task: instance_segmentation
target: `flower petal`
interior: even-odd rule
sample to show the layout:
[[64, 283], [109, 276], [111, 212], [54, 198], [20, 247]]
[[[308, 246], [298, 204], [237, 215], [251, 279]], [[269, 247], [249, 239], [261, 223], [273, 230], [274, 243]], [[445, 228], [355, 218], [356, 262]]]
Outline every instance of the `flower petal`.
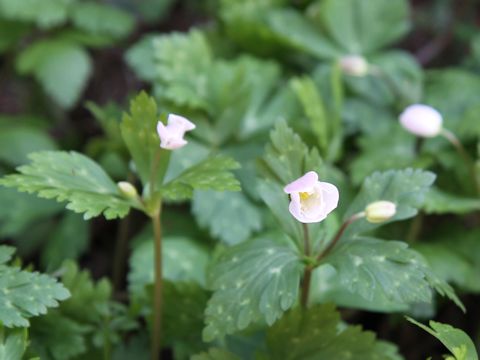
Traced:
[[298, 179], [292, 182], [284, 187], [284, 192], [288, 194], [305, 191], [312, 189], [318, 181], [318, 175], [315, 171], [310, 171]]
[[196, 128], [195, 124], [194, 124], [184, 117], [174, 114], [169, 114], [168, 117], [168, 126], [172, 125], [181, 127], [184, 131], [188, 131], [192, 130]]
[[331, 212], [338, 206], [339, 198], [339, 193], [338, 188], [334, 185], [330, 183], [326, 182], [319, 182], [319, 186], [321, 189], [323, 198], [324, 210], [326, 215], [327, 215]]

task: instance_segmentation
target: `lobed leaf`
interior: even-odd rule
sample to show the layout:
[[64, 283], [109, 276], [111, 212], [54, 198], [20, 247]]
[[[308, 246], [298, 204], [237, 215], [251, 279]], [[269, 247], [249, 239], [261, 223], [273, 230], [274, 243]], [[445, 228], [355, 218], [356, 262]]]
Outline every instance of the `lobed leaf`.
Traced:
[[223, 155], [216, 155], [206, 159], [182, 172], [179, 176], [163, 185], [160, 190], [163, 197], [167, 199], [176, 200], [187, 199], [192, 198], [194, 189], [204, 190], [227, 191], [240, 191], [240, 184], [231, 171], [238, 168], [239, 164], [231, 158]]
[[0, 320], [5, 327], [25, 327], [29, 326], [28, 318], [46, 313], [48, 308], [58, 306], [59, 301], [67, 299], [70, 295], [69, 291], [55, 279], [47, 275], [36, 272], [30, 272], [22, 270], [19, 268], [6, 265], [15, 251], [11, 248], [6, 246], [0, 246], [0, 287], [2, 290], [0, 293]]
[[196, 191], [193, 198], [192, 210], [200, 226], [209, 228], [212, 237], [217, 238], [228, 244], [236, 244], [248, 239], [253, 232], [260, 230], [262, 224], [261, 213], [259, 209], [253, 204], [248, 199], [245, 195], [240, 192], [235, 193], [229, 192], [217, 192], [209, 190], [207, 191]]
[[23, 192], [36, 193], [40, 198], [55, 199], [60, 202], [67, 201], [67, 209], [80, 213], [84, 213], [84, 218], [88, 219], [103, 213], [107, 219], [111, 219], [125, 216], [132, 205], [121, 197], [116, 185], [98, 164], [84, 155], [74, 152], [52, 151], [36, 152], [30, 155], [31, 163], [18, 168], [19, 174], [8, 175], [0, 180], [0, 185], [14, 187]]
[[202, 335], [207, 342], [244, 329], [251, 324], [266, 322], [269, 326], [282, 316], [283, 312], [292, 307], [297, 300], [300, 278], [303, 266], [296, 252], [286, 245], [281, 244], [265, 238], [252, 240], [229, 248], [219, 257], [208, 275], [211, 288], [215, 291], [208, 303], [205, 313], [206, 326]]
[[331, 304], [311, 306], [307, 310], [299, 308], [291, 310], [267, 331], [267, 342], [269, 359], [301, 360], [328, 359], [345, 360], [349, 359], [364, 360], [399, 360], [402, 359], [393, 345], [375, 339], [375, 334], [369, 331], [362, 331], [361, 326], [343, 326], [339, 314]]

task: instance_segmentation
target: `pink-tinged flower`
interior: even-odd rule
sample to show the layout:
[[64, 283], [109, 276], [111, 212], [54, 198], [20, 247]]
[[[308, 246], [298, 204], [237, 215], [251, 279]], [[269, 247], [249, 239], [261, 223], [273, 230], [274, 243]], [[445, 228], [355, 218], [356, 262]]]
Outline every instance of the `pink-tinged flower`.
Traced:
[[407, 107], [402, 113], [399, 118], [400, 124], [408, 131], [415, 135], [422, 137], [434, 137], [440, 134], [442, 130], [443, 119], [441, 114], [435, 109], [427, 105], [419, 104], [415, 104]]
[[289, 207], [290, 213], [299, 221], [303, 223], [312, 223], [319, 222], [325, 219], [329, 213], [333, 211], [337, 207], [339, 199], [339, 191], [335, 185], [325, 182], [318, 181], [318, 175], [315, 171], [310, 171], [300, 178], [287, 185], [284, 189], [285, 193], [289, 194], [291, 201]]
[[196, 126], [191, 122], [185, 118], [181, 116], [173, 114], [169, 114], [168, 119], [168, 125], [165, 126], [161, 121], [158, 122], [157, 127], [157, 132], [161, 140], [160, 147], [165, 149], [172, 150], [182, 147], [188, 143], [184, 138], [185, 132], [195, 129]]
[[369, 70], [369, 65], [367, 61], [362, 56], [358, 55], [346, 55], [339, 60], [340, 67], [343, 72], [348, 75], [360, 77], [367, 75]]

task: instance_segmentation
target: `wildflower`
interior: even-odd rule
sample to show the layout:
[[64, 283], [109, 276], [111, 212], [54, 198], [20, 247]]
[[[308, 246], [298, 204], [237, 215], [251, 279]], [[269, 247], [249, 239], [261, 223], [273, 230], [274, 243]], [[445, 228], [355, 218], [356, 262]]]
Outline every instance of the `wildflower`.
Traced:
[[338, 206], [339, 194], [337, 187], [330, 183], [318, 181], [318, 175], [315, 171], [310, 171], [303, 176], [287, 185], [284, 189], [285, 193], [289, 194], [291, 201], [289, 207], [290, 213], [299, 221], [303, 223], [310, 223], [319, 222], [325, 219], [329, 213], [333, 211]]
[[353, 76], [361, 77], [366, 75], [369, 70], [369, 65], [367, 61], [362, 56], [358, 55], [348, 55], [341, 58], [339, 62], [341, 68], [344, 73]]
[[158, 122], [157, 127], [157, 131], [161, 141], [160, 147], [165, 149], [172, 150], [183, 147], [188, 142], [183, 138], [185, 133], [186, 132], [195, 129], [195, 125], [191, 122], [185, 118], [181, 116], [173, 114], [169, 114], [168, 119], [168, 125], [165, 126], [161, 121]]
[[442, 127], [443, 119], [441, 114], [435, 109], [427, 105], [419, 104], [415, 104], [407, 107], [399, 117], [400, 123], [405, 129], [415, 135], [422, 137], [434, 137], [438, 135], [442, 132]]
[[384, 222], [388, 220], [393, 217], [396, 213], [396, 204], [392, 202], [388, 201], [377, 201], [369, 204], [365, 209], [365, 215], [368, 222], [375, 223], [379, 223]]

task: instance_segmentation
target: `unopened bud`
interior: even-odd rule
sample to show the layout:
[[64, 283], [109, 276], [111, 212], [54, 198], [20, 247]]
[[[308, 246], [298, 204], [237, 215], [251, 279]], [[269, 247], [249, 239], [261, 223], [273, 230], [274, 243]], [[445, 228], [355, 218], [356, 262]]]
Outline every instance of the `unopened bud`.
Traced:
[[348, 55], [341, 58], [339, 62], [340, 67], [345, 74], [353, 76], [361, 77], [367, 75], [369, 70], [369, 65], [365, 58], [359, 55]]
[[427, 105], [419, 104], [415, 104], [407, 107], [402, 113], [399, 118], [400, 123], [406, 130], [415, 135], [422, 137], [434, 137], [440, 134], [442, 130], [443, 119], [441, 114], [435, 109]]
[[365, 216], [367, 220], [371, 223], [379, 223], [384, 222], [388, 220], [393, 217], [396, 213], [396, 206], [393, 202], [387, 201], [378, 201], [369, 204], [365, 209]]
[[120, 181], [122, 182], [118, 182], [117, 185], [120, 191], [125, 197], [133, 199], [138, 197], [138, 193], [135, 187], [130, 183], [126, 181]]

